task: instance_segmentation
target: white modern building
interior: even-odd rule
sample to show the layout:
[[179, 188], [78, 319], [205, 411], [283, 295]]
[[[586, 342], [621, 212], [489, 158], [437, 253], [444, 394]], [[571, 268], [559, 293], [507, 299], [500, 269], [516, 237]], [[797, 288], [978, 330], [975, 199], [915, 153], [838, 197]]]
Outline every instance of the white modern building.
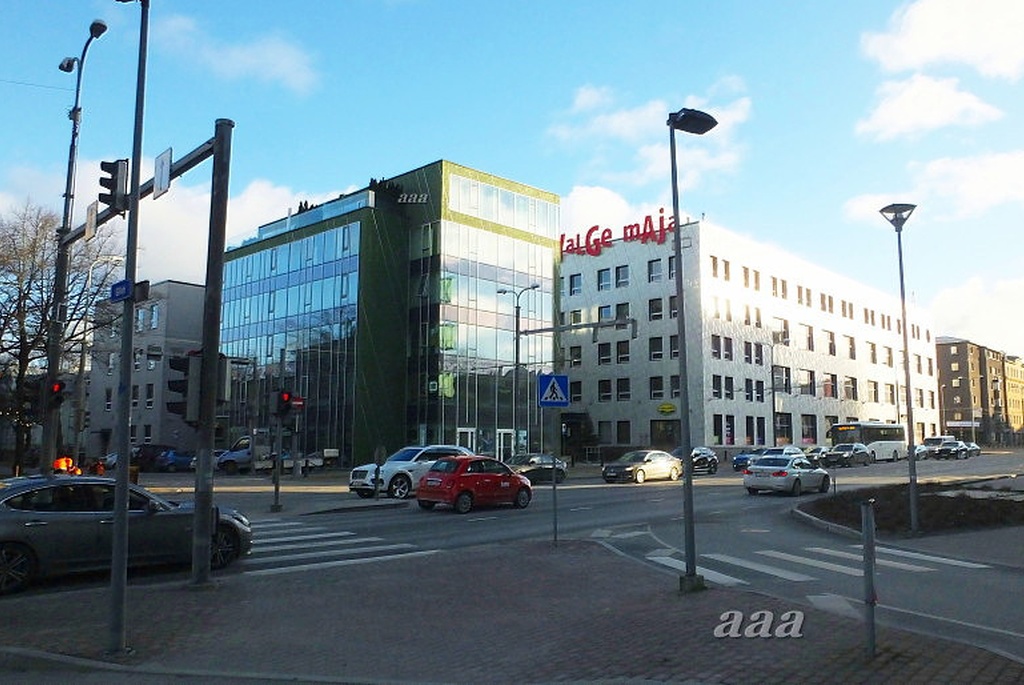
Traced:
[[[724, 447], [781, 443], [828, 444], [828, 428], [837, 421], [868, 420], [907, 423], [900, 299], [777, 248], [700, 221], [682, 226], [687, 376], [692, 443]], [[572, 455], [640, 446], [672, 447], [679, 444], [679, 356], [675, 264], [671, 212], [663, 210], [620, 228], [596, 226], [562, 238], [560, 321], [563, 368], [569, 379], [571, 405], [562, 416], [566, 452]], [[915, 439], [937, 432], [938, 418], [935, 343], [929, 323], [918, 310], [907, 309]], [[628, 319], [633, 323], [596, 327], [591, 324]]]

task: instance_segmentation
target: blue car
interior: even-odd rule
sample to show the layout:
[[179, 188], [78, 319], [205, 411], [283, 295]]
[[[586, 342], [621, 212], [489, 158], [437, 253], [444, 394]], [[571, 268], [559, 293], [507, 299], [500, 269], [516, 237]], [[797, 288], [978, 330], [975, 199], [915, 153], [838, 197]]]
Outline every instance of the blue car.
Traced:
[[157, 470], [169, 472], [184, 471], [188, 471], [194, 468], [193, 461], [194, 455], [190, 452], [186, 452], [173, 449], [168, 449], [158, 455], [155, 460], [154, 464]]
[[749, 464], [763, 454], [766, 448], [761, 448], [756, 448], [746, 449], [735, 455], [732, 459], [732, 467], [734, 471], [741, 471], [747, 468]]

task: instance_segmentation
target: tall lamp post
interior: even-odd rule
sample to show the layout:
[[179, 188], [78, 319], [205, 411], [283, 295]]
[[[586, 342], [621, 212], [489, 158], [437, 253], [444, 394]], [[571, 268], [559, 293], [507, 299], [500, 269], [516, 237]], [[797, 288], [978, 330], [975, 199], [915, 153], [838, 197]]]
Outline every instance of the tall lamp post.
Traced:
[[912, 204], [894, 203], [882, 208], [879, 212], [894, 226], [897, 237], [902, 325], [904, 377], [908, 430], [909, 506], [910, 510], [910, 524], [912, 533], [918, 533], [918, 499], [913, 410], [909, 355], [909, 338], [907, 321], [902, 240], [902, 230], [905, 223], [917, 206]]
[[520, 331], [521, 313], [520, 298], [524, 292], [539, 289], [539, 284], [535, 283], [519, 289], [509, 288], [503, 288], [496, 290], [497, 294], [513, 294], [515, 301], [514, 316], [515, 320], [513, 381], [512, 396], [512, 422], [513, 436], [512, 455], [516, 454], [516, 449], [518, 445], [518, 433], [517, 416], [520, 358]]
[[702, 136], [717, 125], [716, 119], [707, 113], [697, 110], [684, 108], [676, 112], [670, 113], [667, 121], [670, 137], [671, 174], [674, 229], [675, 284], [677, 293], [677, 331], [679, 342], [680, 432], [680, 444], [684, 462], [684, 520], [685, 542], [685, 574], [680, 580], [680, 591], [687, 592], [704, 588], [703, 577], [696, 574], [696, 562], [693, 493], [693, 470], [689, 412], [689, 389], [687, 377], [687, 340], [686, 335], [683, 266], [681, 243], [681, 226], [679, 203], [678, 178], [675, 134], [676, 130]]
[[[74, 104], [68, 115], [73, 124], [69, 150], [62, 222], [57, 232], [57, 250], [55, 270], [52, 314], [49, 322], [47, 346], [47, 387], [52, 389], [59, 379], [59, 370], [65, 322], [65, 304], [69, 266], [70, 243], [66, 241], [72, 220], [78, 141], [81, 119], [80, 101], [83, 72], [88, 49], [93, 40], [100, 37], [107, 29], [107, 25], [101, 20], [96, 19], [90, 25], [90, 34], [83, 47], [80, 57], [66, 57], [59, 65], [60, 70], [67, 73], [76, 71], [76, 83]], [[40, 469], [45, 474], [50, 473], [56, 454], [58, 411], [56, 406], [52, 406], [46, 394], [43, 415], [42, 455]]]

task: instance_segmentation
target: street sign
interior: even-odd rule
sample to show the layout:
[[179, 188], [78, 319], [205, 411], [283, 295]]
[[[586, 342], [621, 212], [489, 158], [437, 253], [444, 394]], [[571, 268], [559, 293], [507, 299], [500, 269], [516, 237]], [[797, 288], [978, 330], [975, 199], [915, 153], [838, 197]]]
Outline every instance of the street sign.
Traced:
[[300, 410], [304, 408], [305, 402], [305, 398], [298, 396], [293, 396], [291, 400], [291, 405], [293, 409]]
[[133, 289], [131, 280], [122, 280], [114, 283], [111, 287], [110, 301], [115, 303], [124, 301], [131, 298]]
[[565, 407], [569, 406], [568, 379], [568, 375], [548, 375], [542, 374], [538, 376], [538, 405], [541, 407]]
[[99, 204], [98, 200], [91, 203], [87, 206], [86, 222], [85, 226], [84, 239], [89, 242], [95, 235], [97, 223], [98, 209]]
[[169, 189], [171, 179], [172, 155], [172, 148], [169, 148], [155, 158], [154, 168], [153, 191], [153, 200], [157, 199]]

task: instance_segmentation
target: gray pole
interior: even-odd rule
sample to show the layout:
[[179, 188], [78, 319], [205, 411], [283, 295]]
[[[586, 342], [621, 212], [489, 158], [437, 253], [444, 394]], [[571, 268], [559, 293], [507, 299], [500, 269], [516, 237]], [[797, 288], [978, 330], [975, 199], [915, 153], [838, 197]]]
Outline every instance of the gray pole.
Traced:
[[223, 258], [225, 246], [231, 148], [231, 136], [234, 123], [227, 119], [218, 119], [215, 126], [209, 236], [203, 317], [198, 446], [195, 486], [195, 525], [193, 529], [192, 560], [192, 583], [198, 586], [210, 582], [211, 559], [210, 550], [216, 523], [213, 519], [213, 451], [215, 431], [219, 360], [219, 331], [223, 282]]
[[[126, 599], [127, 571], [129, 471], [131, 464], [130, 446], [131, 391], [133, 364], [133, 344], [134, 298], [130, 297], [124, 300], [121, 325], [120, 373], [117, 393], [118, 407], [117, 435], [118, 457], [115, 493], [115, 503], [111, 574], [111, 619], [108, 651], [115, 654], [128, 650], [126, 624], [127, 612]], [[138, 244], [140, 169], [141, 165], [149, 14], [149, 0], [140, 0], [141, 9], [135, 116], [129, 197], [129, 212], [126, 241], [125, 279], [131, 284], [135, 283]]]
[[875, 617], [875, 607], [877, 603], [877, 598], [874, 581], [875, 571], [875, 528], [873, 507], [874, 499], [870, 499], [861, 503], [863, 552], [864, 599], [865, 605], [865, 619], [867, 634], [867, 656], [872, 659], [876, 654]]

